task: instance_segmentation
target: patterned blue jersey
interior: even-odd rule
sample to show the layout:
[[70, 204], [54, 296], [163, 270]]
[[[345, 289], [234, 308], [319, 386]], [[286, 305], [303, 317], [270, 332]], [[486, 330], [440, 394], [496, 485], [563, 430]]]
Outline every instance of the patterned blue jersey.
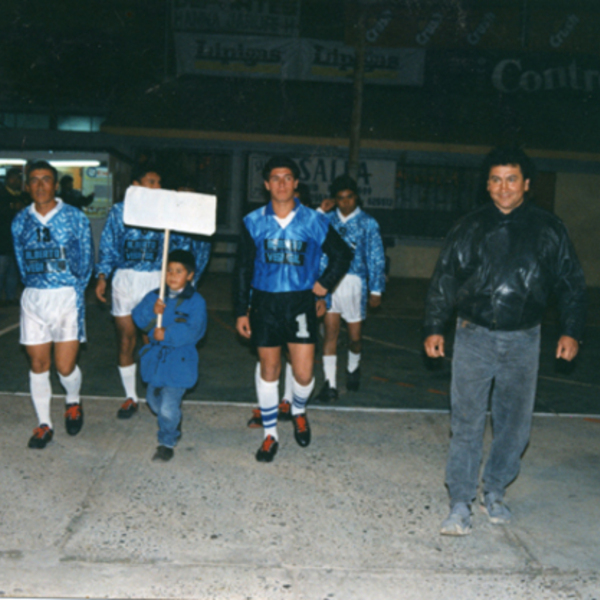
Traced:
[[253, 274], [251, 282], [252, 288], [273, 293], [311, 290], [318, 278], [320, 261], [323, 253], [322, 246], [328, 233], [329, 225], [326, 217], [296, 201], [293, 219], [283, 228], [276, 219], [271, 203], [248, 214], [244, 219], [244, 224], [254, 242], [256, 249]]
[[64, 203], [57, 197], [57, 205], [47, 221], [36, 212], [33, 204], [19, 212], [12, 222], [12, 232], [16, 258], [22, 280], [26, 288], [53, 289], [64, 287], [73, 287], [77, 295], [79, 334], [80, 341], [85, 341], [84, 312], [84, 292], [91, 275], [93, 267], [93, 245], [89, 220], [80, 210]]
[[[368, 292], [382, 293], [385, 289], [385, 253], [378, 223], [374, 218], [357, 207], [345, 223], [341, 218], [338, 209], [325, 214], [333, 227], [354, 251], [354, 256], [348, 274], [358, 275], [362, 281], [362, 315], [364, 320], [366, 313]], [[327, 266], [327, 259], [325, 255], [321, 262], [321, 270]], [[331, 304], [330, 294], [327, 299], [328, 309]]]
[[[109, 214], [101, 236], [99, 251], [99, 259], [95, 271], [96, 276], [103, 274], [108, 278], [116, 269], [131, 269], [141, 272], [153, 272], [161, 270], [164, 236], [164, 232], [160, 230], [136, 228], [125, 225], [123, 219], [124, 203], [119, 203], [114, 205]], [[210, 253], [210, 243], [179, 233], [171, 233], [170, 249], [184, 249], [189, 250], [194, 254], [196, 265], [194, 283], [196, 283], [206, 266]]]

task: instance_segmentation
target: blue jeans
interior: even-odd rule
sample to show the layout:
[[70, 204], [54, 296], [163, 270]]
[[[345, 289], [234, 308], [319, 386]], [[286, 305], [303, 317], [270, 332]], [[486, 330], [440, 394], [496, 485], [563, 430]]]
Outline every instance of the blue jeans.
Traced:
[[155, 387], [149, 384], [147, 388], [146, 400], [153, 412], [157, 415], [158, 421], [158, 444], [171, 448], [175, 447], [180, 436], [179, 425], [182, 417], [181, 408], [182, 398], [187, 388], [166, 387]]
[[15, 257], [12, 255], [0, 255], [0, 298], [1, 300], [3, 290], [6, 301], [13, 301], [17, 299], [17, 290], [19, 277]]
[[476, 497], [488, 403], [492, 384], [491, 409], [493, 439], [483, 476], [483, 493], [493, 492], [503, 498], [506, 487], [518, 476], [521, 458], [529, 440], [538, 373], [540, 341], [540, 326], [521, 331], [493, 331], [458, 318], [452, 365], [451, 404], [451, 424], [452, 436], [446, 470], [446, 480], [452, 505], [461, 502], [471, 503]]

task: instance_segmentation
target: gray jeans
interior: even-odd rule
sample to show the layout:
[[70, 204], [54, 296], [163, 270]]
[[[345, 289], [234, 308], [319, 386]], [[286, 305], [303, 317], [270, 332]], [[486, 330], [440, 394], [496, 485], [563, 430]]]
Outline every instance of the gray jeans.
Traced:
[[494, 331], [458, 318], [452, 365], [451, 404], [451, 425], [452, 435], [446, 470], [446, 480], [452, 505], [461, 502], [471, 503], [476, 497], [487, 409], [491, 386], [494, 381], [491, 403], [493, 441], [483, 475], [484, 493], [492, 492], [502, 497], [506, 488], [518, 475], [521, 458], [529, 440], [538, 373], [540, 341], [540, 326], [520, 331]]

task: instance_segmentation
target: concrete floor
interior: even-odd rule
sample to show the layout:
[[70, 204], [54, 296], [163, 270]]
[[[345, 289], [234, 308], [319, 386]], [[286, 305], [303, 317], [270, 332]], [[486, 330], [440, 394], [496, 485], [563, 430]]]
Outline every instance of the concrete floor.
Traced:
[[[435, 599], [524, 598], [600, 600], [600, 416], [600, 378], [595, 359], [600, 351], [599, 318], [592, 310], [586, 343], [573, 369], [557, 364], [552, 355], [557, 336], [551, 310], [545, 322], [539, 386], [532, 438], [521, 473], [506, 497], [516, 519], [509, 527], [493, 526], [476, 510], [473, 534], [465, 538], [443, 538], [437, 531], [448, 510], [443, 480], [449, 432], [449, 360], [433, 365], [423, 359], [419, 345], [424, 282], [392, 281], [382, 309], [367, 320], [361, 392], [343, 393], [334, 407], [312, 406], [309, 410], [314, 442], [305, 450], [295, 444], [290, 423], [280, 424], [280, 450], [273, 464], [259, 464], [253, 458], [262, 434], [245, 426], [254, 397], [252, 379], [255, 360], [250, 350], [235, 340], [227, 277], [210, 274], [201, 285], [210, 310], [209, 333], [200, 350], [201, 380], [184, 405], [183, 437], [172, 462], [158, 465], [150, 460], [155, 447], [156, 421], [145, 405], [130, 422], [115, 419], [121, 396], [115, 365], [115, 345], [110, 315], [92, 301], [88, 307], [88, 342], [80, 361], [84, 377], [85, 427], [77, 437], [67, 436], [62, 425], [63, 398], [53, 398], [56, 437], [44, 451], [27, 450], [26, 443], [36, 420], [27, 391], [27, 362], [18, 345], [17, 308], [0, 308], [0, 406], [4, 425], [0, 442], [0, 597], [289, 599]], [[56, 380], [54, 393], [63, 393]]]

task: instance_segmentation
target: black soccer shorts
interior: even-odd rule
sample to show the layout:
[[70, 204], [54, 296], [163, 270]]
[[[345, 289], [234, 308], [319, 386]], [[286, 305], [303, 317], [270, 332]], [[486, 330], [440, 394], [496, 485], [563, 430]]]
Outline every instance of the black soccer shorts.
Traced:
[[258, 347], [275, 347], [284, 346], [289, 343], [312, 344], [317, 343], [318, 329], [318, 322], [316, 314], [316, 300], [312, 290], [274, 293], [260, 291], [253, 289], [251, 298], [250, 323], [252, 334], [252, 342]]

